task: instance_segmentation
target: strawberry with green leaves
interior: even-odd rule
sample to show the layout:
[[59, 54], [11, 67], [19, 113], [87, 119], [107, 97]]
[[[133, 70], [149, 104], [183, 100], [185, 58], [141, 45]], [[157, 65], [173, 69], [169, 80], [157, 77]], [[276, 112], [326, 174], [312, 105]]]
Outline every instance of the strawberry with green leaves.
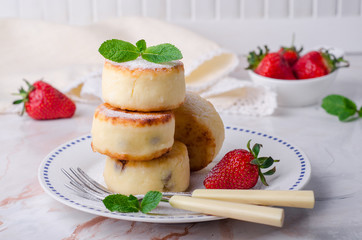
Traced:
[[28, 87], [27, 91], [22, 87], [20, 88], [19, 93], [14, 95], [19, 95], [23, 98], [13, 102], [13, 104], [19, 104], [23, 103], [24, 105], [21, 115], [26, 111], [29, 116], [34, 119], [39, 120], [45, 120], [63, 118], [69, 118], [73, 116], [76, 109], [76, 106], [72, 100], [49, 84], [43, 81], [37, 81], [33, 84], [30, 84], [28, 81], [24, 80]]
[[257, 143], [251, 149], [250, 144], [251, 140], [249, 140], [247, 144], [248, 150], [242, 149], [236, 149], [227, 153], [213, 169], [209, 172], [204, 181], [204, 186], [208, 189], [249, 189], [255, 186], [260, 176], [261, 181], [264, 185], [268, 186], [264, 175], [271, 175], [275, 173], [276, 169], [275, 167], [263, 173], [260, 169], [265, 169], [271, 167], [274, 162], [279, 162], [279, 160], [275, 160], [270, 157], [258, 157], [262, 145]]
[[280, 79], [295, 79], [292, 69], [287, 62], [280, 53], [274, 52], [270, 53], [268, 48], [269, 47], [265, 46], [265, 52], [258, 46], [259, 52], [257, 53], [254, 51], [250, 52], [247, 58], [249, 65], [246, 69], [249, 69], [260, 75], [271, 78]]
[[[334, 71], [338, 68], [343, 67], [348, 67], [349, 63], [341, 57], [337, 58], [327, 50], [322, 49], [318, 51], [311, 51], [302, 56], [295, 64], [293, 67], [294, 75], [299, 79], [306, 79], [320, 77], [328, 74]], [[343, 62], [346, 65], [339, 65]]]
[[301, 47], [298, 51], [294, 45], [290, 46], [292, 47], [284, 47], [282, 46], [278, 52], [288, 63], [291, 68], [298, 60], [303, 49], [303, 47]]

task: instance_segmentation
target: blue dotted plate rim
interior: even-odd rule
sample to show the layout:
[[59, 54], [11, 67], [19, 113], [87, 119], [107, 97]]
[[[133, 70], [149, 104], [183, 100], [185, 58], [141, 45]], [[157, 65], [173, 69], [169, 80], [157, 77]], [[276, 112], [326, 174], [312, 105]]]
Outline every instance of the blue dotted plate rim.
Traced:
[[[54, 187], [49, 178], [49, 170], [52, 166], [52, 163], [68, 149], [75, 146], [80, 143], [91, 140], [91, 136], [88, 134], [72, 140], [64, 144], [59, 146], [45, 157], [39, 167], [38, 174], [38, 179], [42, 187], [50, 196], [64, 204], [82, 211], [98, 215], [119, 219], [146, 222], [169, 223], [178, 223], [197, 222], [224, 219], [220, 217], [212, 216], [199, 213], [175, 216], [154, 215], [146, 214], [139, 214], [137, 215], [130, 213], [111, 212], [105, 209], [107, 208], [101, 209], [84, 204], [66, 197]], [[308, 183], [311, 173], [311, 168], [310, 163], [305, 153], [293, 144], [279, 137], [274, 136], [257, 131], [235, 126], [226, 126], [225, 129], [233, 131], [244, 132], [249, 134], [253, 134], [278, 142], [295, 154], [299, 161], [300, 167], [299, 175], [295, 180], [295, 182], [287, 189], [292, 190], [297, 190], [302, 188]]]

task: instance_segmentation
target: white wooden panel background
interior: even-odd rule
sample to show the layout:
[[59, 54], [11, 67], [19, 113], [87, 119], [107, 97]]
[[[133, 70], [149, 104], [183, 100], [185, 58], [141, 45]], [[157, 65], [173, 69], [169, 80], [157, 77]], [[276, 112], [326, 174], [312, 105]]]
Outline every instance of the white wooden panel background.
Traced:
[[362, 54], [362, 0], [0, 0], [0, 18], [8, 18], [37, 19], [59, 23], [75, 25], [84, 25], [110, 18], [121, 16], [142, 16], [156, 18], [186, 27], [203, 35], [217, 42], [227, 48], [240, 53], [245, 53], [259, 45], [269, 44], [274, 49], [282, 44], [286, 45], [290, 44], [292, 33], [296, 33], [297, 39], [296, 44], [302, 44], [307, 48], [322, 44], [339, 47], [352, 54]]

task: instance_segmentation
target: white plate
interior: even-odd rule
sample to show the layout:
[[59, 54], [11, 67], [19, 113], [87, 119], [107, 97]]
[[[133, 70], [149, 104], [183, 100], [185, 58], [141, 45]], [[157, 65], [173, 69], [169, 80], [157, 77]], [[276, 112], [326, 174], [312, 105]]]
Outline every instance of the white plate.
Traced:
[[[144, 222], [173, 223], [200, 222], [221, 219], [218, 217], [185, 211], [172, 208], [166, 203], [162, 203], [154, 210], [150, 214], [136, 213], [125, 213], [111, 212], [106, 209], [102, 202], [91, 201], [78, 196], [63, 185], [70, 181], [61, 173], [61, 168], [66, 169], [80, 167], [92, 177], [100, 183], [104, 183], [102, 175], [104, 163], [104, 156], [93, 152], [90, 145], [91, 141], [91, 135], [86, 135], [70, 141], [58, 147], [49, 154], [41, 163], [38, 174], [40, 184], [48, 194], [58, 201], [73, 208], [86, 212], [94, 214], [118, 219]], [[259, 143], [263, 145], [259, 156], [271, 156], [275, 159], [280, 159], [280, 163], [276, 163], [277, 172], [271, 176], [267, 176], [268, 188], [259, 183], [254, 188], [273, 190], [296, 190], [300, 189], [307, 184], [311, 174], [311, 167], [306, 155], [295, 145], [281, 138], [249, 129], [237, 127], [227, 126], [225, 133], [225, 141], [223, 147], [213, 163], [201, 171], [192, 173], [191, 178], [191, 183], [189, 189], [191, 191], [197, 188], [204, 188], [202, 183], [205, 176], [216, 163], [229, 151], [238, 148], [246, 148], [246, 144], [249, 139], [252, 139], [252, 144]]]

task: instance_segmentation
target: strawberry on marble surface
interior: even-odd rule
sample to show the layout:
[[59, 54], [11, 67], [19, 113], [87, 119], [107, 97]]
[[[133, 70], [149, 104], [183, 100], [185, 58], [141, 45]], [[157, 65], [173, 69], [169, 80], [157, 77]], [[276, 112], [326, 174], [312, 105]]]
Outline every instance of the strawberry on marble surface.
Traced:
[[28, 87], [27, 92], [22, 86], [20, 89], [18, 94], [14, 94], [20, 96], [23, 98], [13, 102], [13, 104], [19, 104], [23, 103], [24, 105], [21, 115], [26, 111], [29, 116], [34, 119], [39, 120], [46, 120], [62, 118], [70, 118], [75, 114], [76, 106], [74, 102], [64, 94], [59, 91], [46, 82], [40, 80], [35, 82], [34, 84], [30, 84], [28, 81], [24, 80]]

